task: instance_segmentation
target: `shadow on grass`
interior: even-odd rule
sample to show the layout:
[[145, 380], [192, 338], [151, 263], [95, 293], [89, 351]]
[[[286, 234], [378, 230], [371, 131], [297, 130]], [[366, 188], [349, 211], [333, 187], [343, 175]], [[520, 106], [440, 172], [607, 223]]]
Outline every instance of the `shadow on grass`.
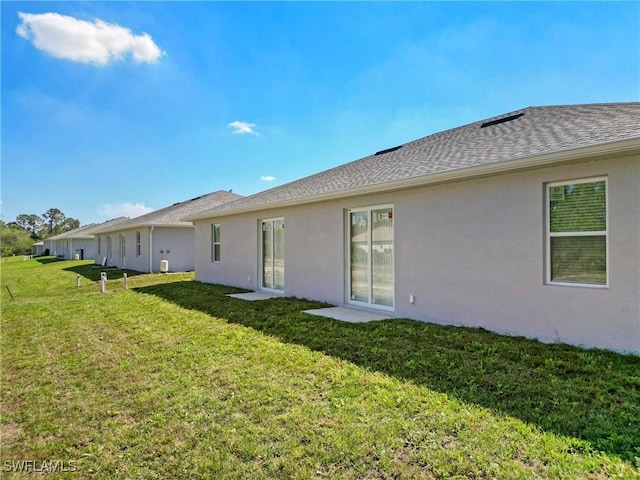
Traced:
[[640, 453], [640, 358], [601, 350], [586, 350], [562, 344], [547, 345], [520, 337], [501, 336], [479, 329], [444, 326], [401, 319], [355, 324], [304, 314], [301, 310], [328, 306], [317, 302], [291, 298], [281, 298], [252, 303], [224, 296], [241, 290], [189, 281], [135, 288], [137, 292], [154, 295], [186, 308], [201, 311], [230, 322], [244, 325], [278, 338], [285, 342], [299, 344], [372, 370], [378, 371], [520, 419], [553, 433], [587, 440], [594, 449], [617, 455], [631, 463]]
[[57, 257], [47, 256], [49, 257], [34, 257], [35, 260], [44, 265], [46, 264], [58, 262], [63, 261], [62, 259], [58, 259]]
[[101, 272], [107, 272], [107, 276], [108, 280], [117, 279], [121, 279], [126, 272], [128, 277], [130, 277], [144, 274], [145, 273], [131, 270], [106, 267], [94, 264], [87, 264], [85, 265], [76, 265], [65, 268], [62, 270], [74, 272], [92, 281], [99, 281]]

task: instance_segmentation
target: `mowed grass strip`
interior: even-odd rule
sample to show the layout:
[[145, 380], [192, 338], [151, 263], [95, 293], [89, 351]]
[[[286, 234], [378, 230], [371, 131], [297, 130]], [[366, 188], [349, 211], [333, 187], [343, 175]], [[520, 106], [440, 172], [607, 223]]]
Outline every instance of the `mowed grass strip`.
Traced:
[[[5, 477], [32, 478], [27, 474], [6, 471], [5, 464], [22, 460], [74, 462], [76, 472], [57, 472], [55, 478], [519, 478], [638, 478], [638, 419], [640, 362], [637, 357], [501, 337], [479, 330], [442, 327], [401, 320], [352, 325], [302, 314], [301, 310], [325, 305], [298, 299], [245, 302], [224, 296], [236, 289], [193, 282], [190, 275], [130, 275], [128, 291], [122, 287], [122, 271], [109, 271], [108, 293], [100, 294], [99, 271], [86, 262], [46, 262], [2, 259], [2, 466]], [[586, 412], [597, 425], [591, 431], [579, 417]], [[81, 276], [81, 287], [74, 286], [78, 272]], [[12, 300], [4, 286], [8, 285], [16, 299]]]

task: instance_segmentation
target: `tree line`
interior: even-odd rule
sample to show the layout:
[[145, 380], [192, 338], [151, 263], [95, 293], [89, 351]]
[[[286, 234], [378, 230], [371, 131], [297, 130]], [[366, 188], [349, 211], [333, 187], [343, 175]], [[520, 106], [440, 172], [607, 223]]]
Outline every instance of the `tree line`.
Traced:
[[14, 221], [6, 223], [0, 219], [1, 239], [1, 252], [2, 256], [29, 254], [33, 243], [80, 227], [80, 220], [71, 217], [67, 217], [59, 208], [50, 208], [41, 215], [33, 214], [19, 214]]

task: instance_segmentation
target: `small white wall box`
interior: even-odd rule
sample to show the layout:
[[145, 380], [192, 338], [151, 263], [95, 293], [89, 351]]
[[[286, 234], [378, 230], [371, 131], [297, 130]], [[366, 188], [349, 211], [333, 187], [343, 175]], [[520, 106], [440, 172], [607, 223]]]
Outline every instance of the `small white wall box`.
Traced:
[[161, 260], [160, 265], [160, 273], [167, 273], [169, 270], [169, 265], [168, 260]]
[[409, 295], [409, 300], [410, 304], [414, 304], [415, 302], [415, 297], [412, 293], [412, 295]]

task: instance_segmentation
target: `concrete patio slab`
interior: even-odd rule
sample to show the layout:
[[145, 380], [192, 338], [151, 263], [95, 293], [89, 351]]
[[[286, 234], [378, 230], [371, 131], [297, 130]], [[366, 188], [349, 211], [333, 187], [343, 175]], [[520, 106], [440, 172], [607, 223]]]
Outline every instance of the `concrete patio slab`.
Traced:
[[351, 308], [341, 307], [331, 307], [327, 308], [308, 310], [304, 310], [304, 313], [331, 318], [352, 323], [359, 323], [389, 319], [394, 318], [394, 317]]
[[257, 292], [246, 292], [248, 293], [232, 294], [227, 294], [226, 296], [249, 301], [255, 301], [266, 300], [272, 298], [278, 298], [282, 296], [274, 294], [268, 294]]

